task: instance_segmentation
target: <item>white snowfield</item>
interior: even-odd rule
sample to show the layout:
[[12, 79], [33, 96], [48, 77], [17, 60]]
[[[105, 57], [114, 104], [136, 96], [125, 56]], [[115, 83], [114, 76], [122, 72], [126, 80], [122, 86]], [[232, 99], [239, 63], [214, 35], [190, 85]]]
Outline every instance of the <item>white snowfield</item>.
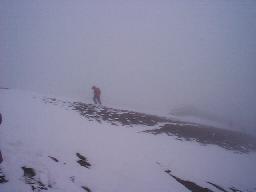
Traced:
[[[4, 118], [0, 128], [0, 147], [4, 160], [0, 167], [3, 175], [8, 182], [0, 183], [0, 192], [27, 192], [31, 191], [68, 192], [81, 192], [85, 191], [98, 192], [183, 192], [194, 191], [179, 182], [173, 176], [185, 181], [192, 182], [208, 191], [220, 192], [226, 191], [231, 192], [238, 190], [245, 192], [256, 192], [256, 152], [238, 153], [213, 145], [202, 145], [194, 141], [181, 141], [172, 136], [147, 134], [140, 131], [153, 128], [140, 125], [132, 127], [128, 126], [116, 125], [106, 122], [89, 121], [77, 112], [66, 106], [43, 103], [44, 96], [33, 93], [14, 90], [0, 90], [0, 112]], [[23, 168], [33, 168], [34, 172], [30, 178]], [[77, 160], [89, 162], [88, 168], [80, 165]], [[78, 153], [87, 159], [79, 158]]]

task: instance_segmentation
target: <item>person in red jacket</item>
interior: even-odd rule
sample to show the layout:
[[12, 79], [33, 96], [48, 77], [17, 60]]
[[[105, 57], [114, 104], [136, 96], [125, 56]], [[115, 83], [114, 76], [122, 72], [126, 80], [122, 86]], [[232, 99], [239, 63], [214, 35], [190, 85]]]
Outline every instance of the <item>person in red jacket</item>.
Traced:
[[97, 103], [101, 104], [101, 99], [100, 98], [101, 92], [100, 88], [99, 88], [95, 86], [93, 86], [92, 89], [94, 93], [94, 95], [93, 100], [95, 104], [99, 104]]

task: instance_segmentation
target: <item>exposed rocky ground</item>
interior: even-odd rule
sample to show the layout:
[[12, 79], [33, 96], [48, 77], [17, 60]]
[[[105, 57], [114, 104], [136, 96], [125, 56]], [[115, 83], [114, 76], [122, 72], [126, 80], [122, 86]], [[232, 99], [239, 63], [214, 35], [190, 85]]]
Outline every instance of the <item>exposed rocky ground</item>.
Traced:
[[[171, 170], [170, 171], [169, 169], [165, 170], [165, 174], [166, 173], [189, 190], [192, 192], [216, 192], [206, 187], [203, 187], [199, 185], [192, 181], [182, 179], [176, 176], [171, 173]], [[239, 189], [233, 186], [228, 189], [224, 189], [224, 188], [218, 185], [211, 182], [206, 182], [209, 184], [213, 186], [218, 191], [227, 192], [231, 191], [232, 192], [244, 192]], [[248, 192], [250, 191], [248, 190], [247, 190]]]
[[216, 145], [225, 149], [240, 153], [246, 153], [256, 151], [256, 139], [253, 137], [239, 132], [228, 130], [207, 126], [197, 124], [178, 121], [154, 115], [149, 115], [144, 113], [140, 113], [132, 111], [116, 109], [91, 104], [87, 104], [79, 102], [66, 102], [52, 98], [45, 98], [44, 101], [46, 103], [50, 103], [56, 105], [61, 105], [73, 110], [77, 111], [80, 115], [87, 119], [91, 121], [103, 122], [104, 121], [108, 122], [113, 125], [121, 125], [128, 126], [132, 127], [138, 125], [144, 125], [150, 127], [155, 127], [144, 131], [144, 133], [148, 133], [156, 135], [161, 134], [165, 134], [169, 136], [175, 137], [179, 140], [190, 141], [194, 141], [205, 145], [209, 144]]
[[168, 123], [161, 126], [157, 129], [143, 131], [149, 133], [156, 135], [165, 133], [169, 136], [175, 136], [179, 140], [191, 141], [195, 141], [202, 144], [211, 144], [219, 146], [228, 150], [231, 150], [235, 152], [242, 153], [247, 153], [251, 151], [256, 151], [256, 141], [254, 137], [238, 132], [228, 130], [202, 126], [196, 125], [185, 125], [174, 123]]
[[23, 178], [26, 184], [30, 185], [32, 190], [33, 191], [38, 192], [46, 190], [48, 190], [48, 187], [51, 188], [51, 185], [47, 186], [43, 183], [42, 182], [37, 176], [36, 171], [32, 168], [24, 167], [20, 167], [22, 168], [24, 173]]
[[[30, 186], [32, 191], [35, 192], [41, 192], [46, 191], [54, 187], [55, 183], [53, 182], [46, 184], [43, 182], [38, 174], [38, 173], [42, 172], [41, 170], [37, 170], [31, 167], [26, 167], [24, 166], [20, 168], [23, 170], [23, 177], [20, 179], [24, 181], [24, 183]], [[89, 162], [85, 156], [80, 154], [81, 153], [76, 153], [76, 155], [78, 158], [77, 163], [84, 167], [89, 169], [91, 166], [90, 162]], [[5, 179], [5, 177], [0, 168], [0, 184], [8, 182], [9, 181]], [[66, 164], [65, 162], [60, 162], [56, 157], [48, 156], [50, 159], [57, 163], [62, 163], [63, 165], [67, 165]], [[85, 186], [79, 186], [81, 187], [81, 191], [83, 190], [87, 192], [91, 192], [91, 190], [89, 187]], [[76, 184], [76, 176], [70, 176], [70, 181], [75, 184]]]

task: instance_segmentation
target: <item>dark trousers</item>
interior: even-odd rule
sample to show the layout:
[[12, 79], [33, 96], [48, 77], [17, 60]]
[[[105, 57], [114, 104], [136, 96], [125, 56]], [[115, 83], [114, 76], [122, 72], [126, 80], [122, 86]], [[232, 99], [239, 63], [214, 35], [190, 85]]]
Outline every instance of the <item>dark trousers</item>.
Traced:
[[101, 104], [100, 96], [98, 96], [94, 95], [93, 100], [96, 105], [97, 103]]

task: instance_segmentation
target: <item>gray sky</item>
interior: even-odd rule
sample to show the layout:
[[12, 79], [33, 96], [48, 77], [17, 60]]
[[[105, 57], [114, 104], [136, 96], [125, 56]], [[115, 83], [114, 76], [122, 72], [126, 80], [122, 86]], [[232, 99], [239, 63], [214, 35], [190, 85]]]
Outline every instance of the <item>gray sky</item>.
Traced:
[[255, 86], [256, 78], [256, 0], [162, 0], [158, 1], [148, 0], [115, 1], [63, 0], [0, 0], [0, 86], [13, 88], [26, 89], [48, 94], [52, 94], [77, 98], [85, 101], [91, 98], [91, 85], [98, 85], [102, 90], [103, 103], [109, 106], [121, 106], [133, 109], [169, 113], [171, 109], [186, 106], [192, 106], [232, 121], [241, 129], [256, 132], [256, 90]]

